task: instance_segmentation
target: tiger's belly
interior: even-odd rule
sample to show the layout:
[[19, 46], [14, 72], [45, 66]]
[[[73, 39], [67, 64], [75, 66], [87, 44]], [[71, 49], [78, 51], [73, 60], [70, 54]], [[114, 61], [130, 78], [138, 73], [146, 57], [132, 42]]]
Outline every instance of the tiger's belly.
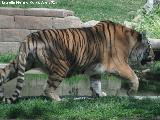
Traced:
[[107, 71], [105, 67], [105, 66], [100, 63], [98, 63], [93, 65], [92, 65], [87, 68], [84, 73], [85, 74], [89, 75], [90, 76], [94, 75], [101, 74]]

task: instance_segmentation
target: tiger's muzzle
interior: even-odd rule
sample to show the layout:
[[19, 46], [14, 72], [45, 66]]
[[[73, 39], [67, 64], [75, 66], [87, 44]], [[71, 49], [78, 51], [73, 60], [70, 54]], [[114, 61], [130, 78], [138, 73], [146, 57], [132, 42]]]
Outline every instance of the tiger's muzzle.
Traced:
[[149, 64], [153, 63], [154, 59], [155, 56], [152, 48], [150, 44], [149, 48], [147, 48], [143, 58], [141, 61], [141, 63], [142, 65]]

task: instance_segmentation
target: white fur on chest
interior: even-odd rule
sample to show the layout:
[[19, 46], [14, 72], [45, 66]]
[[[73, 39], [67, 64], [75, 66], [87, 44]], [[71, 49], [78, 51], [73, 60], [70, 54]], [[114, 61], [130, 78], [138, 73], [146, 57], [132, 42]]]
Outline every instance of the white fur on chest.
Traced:
[[105, 72], [106, 70], [104, 66], [100, 63], [95, 64], [88, 67], [90, 68], [87, 68], [86, 72], [85, 70], [85, 74], [87, 74], [91, 76], [92, 75], [101, 74]]

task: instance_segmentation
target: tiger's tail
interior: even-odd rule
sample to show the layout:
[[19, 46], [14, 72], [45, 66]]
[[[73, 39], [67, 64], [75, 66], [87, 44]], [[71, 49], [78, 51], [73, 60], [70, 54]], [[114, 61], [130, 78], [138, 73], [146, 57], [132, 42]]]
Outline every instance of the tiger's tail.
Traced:
[[17, 75], [17, 58], [11, 62], [6, 66], [4, 68], [0, 69], [0, 98], [4, 97], [3, 96], [3, 88], [2, 87], [3, 83], [5, 83], [17, 77], [18, 73]]
[[17, 59], [14, 60], [6, 66], [4, 68], [0, 69], [0, 86], [4, 83], [5, 83], [16, 77], [17, 77]]
[[[13, 103], [19, 96], [21, 91], [24, 84], [24, 77], [26, 62], [27, 56], [28, 56], [26, 48], [26, 43], [24, 42], [22, 42], [20, 46], [19, 52], [17, 57], [18, 61], [17, 64], [17, 68], [16, 73], [18, 73], [14, 76], [17, 76], [17, 80], [16, 89], [13, 94], [10, 98], [7, 98], [3, 96], [2, 98], [1, 96], [1, 101], [3, 101], [5, 103]], [[1, 80], [1, 85], [2, 83], [3, 82], [6, 80]]]

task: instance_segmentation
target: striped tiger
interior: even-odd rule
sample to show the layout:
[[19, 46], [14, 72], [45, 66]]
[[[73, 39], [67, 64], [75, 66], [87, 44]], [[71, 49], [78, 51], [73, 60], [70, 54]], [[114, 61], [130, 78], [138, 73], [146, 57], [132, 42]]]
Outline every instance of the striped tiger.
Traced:
[[[99, 75], [106, 72], [118, 74], [123, 77], [129, 79], [131, 86], [128, 92], [128, 95], [132, 95], [133, 91], [137, 91], [139, 84], [138, 78], [134, 72], [128, 64], [128, 57], [133, 55], [140, 50], [140, 54], [144, 53], [149, 49], [147, 49], [150, 44], [148, 44], [146, 37], [141, 33], [134, 30], [126, 27], [120, 24], [109, 21], [101, 21], [92, 27], [75, 28], [59, 29], [47, 29], [34, 32], [28, 35], [21, 44], [19, 50], [17, 57], [7, 66], [3, 69], [0, 70], [0, 86], [16, 77], [17, 79], [16, 89], [13, 94], [10, 98], [6, 98], [2, 95], [0, 100], [6, 103], [11, 103], [15, 101], [19, 96], [24, 84], [24, 77], [25, 71], [29, 70], [32, 68], [39, 67], [48, 74], [48, 78], [46, 87], [44, 91], [45, 95], [49, 97], [54, 100], [59, 101], [60, 98], [55, 92], [56, 89], [63, 80], [65, 78], [70, 76], [74, 74], [86, 74], [90, 77], [93, 82], [95, 79], [99, 79]], [[101, 88], [97, 90], [97, 86], [91, 81], [91, 91], [97, 95], [102, 96], [106, 94], [101, 91]], [[41, 63], [35, 65], [36, 62]]]

